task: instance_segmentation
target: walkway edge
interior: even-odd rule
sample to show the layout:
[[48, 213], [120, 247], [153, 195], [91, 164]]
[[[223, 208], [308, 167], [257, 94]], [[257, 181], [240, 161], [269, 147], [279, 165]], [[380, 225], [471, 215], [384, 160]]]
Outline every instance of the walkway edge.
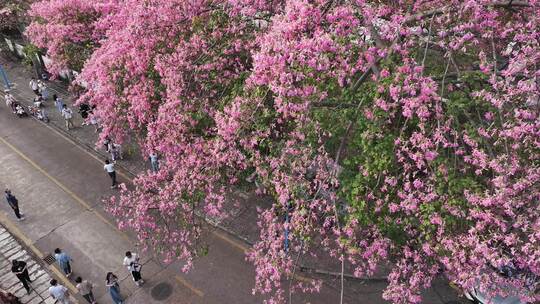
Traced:
[[45, 254], [39, 250], [29, 238], [21, 231], [17, 225], [13, 222], [2, 212], [0, 212], [0, 223], [13, 237], [21, 242], [25, 247], [31, 251], [33, 255], [38, 257], [39, 261], [35, 261], [41, 264], [44, 268], [49, 269], [60, 282], [70, 290], [71, 294], [71, 300], [76, 304], [80, 303], [78, 299], [73, 295], [78, 294], [78, 290], [57, 268], [52, 265], [46, 265], [41, 261], [45, 256]]

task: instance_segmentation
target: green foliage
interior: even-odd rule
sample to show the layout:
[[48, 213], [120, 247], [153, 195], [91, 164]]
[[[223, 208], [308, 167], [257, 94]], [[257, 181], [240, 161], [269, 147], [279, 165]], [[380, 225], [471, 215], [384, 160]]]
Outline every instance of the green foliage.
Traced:
[[23, 63], [28, 66], [33, 66], [35, 61], [38, 60], [37, 57], [40, 53], [40, 49], [36, 46], [33, 44], [29, 43], [24, 46], [23, 51], [23, 52], [25, 56], [23, 59]]
[[76, 71], [80, 72], [82, 69], [86, 60], [90, 57], [96, 45], [90, 41], [78, 43], [66, 43], [64, 46], [64, 55], [69, 68]]

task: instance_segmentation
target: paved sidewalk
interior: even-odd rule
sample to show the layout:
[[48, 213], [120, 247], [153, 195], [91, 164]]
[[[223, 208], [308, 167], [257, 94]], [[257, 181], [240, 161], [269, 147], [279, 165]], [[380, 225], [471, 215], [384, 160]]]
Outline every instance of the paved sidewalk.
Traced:
[[[38, 165], [17, 150], [1, 136], [0, 141], [0, 185], [8, 186], [17, 197], [21, 211], [25, 213], [27, 219], [16, 224], [31, 244], [44, 256], [51, 254], [57, 247], [61, 248], [73, 258], [73, 275], [69, 278], [72, 280], [78, 276], [88, 279], [96, 285], [94, 292], [100, 303], [110, 303], [110, 297], [104, 285], [106, 271], [111, 271], [118, 275], [123, 295], [129, 299], [128, 303], [158, 303], [151, 300], [139, 301], [146, 294], [142, 291], [150, 292], [148, 288], [138, 288], [133, 282], [130, 275], [122, 264], [124, 253], [128, 250], [137, 251], [137, 247], [129, 236], [116, 230], [115, 225], [93, 206], [89, 204]], [[150, 256], [143, 255], [144, 275], [151, 286], [164, 279], [159, 276], [169, 277], [172, 273], [164, 273], [165, 267]], [[183, 300], [182, 287], [175, 284], [174, 279], [168, 283], [180, 292], [171, 292], [171, 303], [190, 303]], [[10, 209], [3, 200], [0, 210], [8, 216], [3, 216], [4, 220], [13, 222], [14, 218]]]
[[[44, 81], [50, 92], [49, 99], [44, 103], [44, 107], [50, 119], [50, 125], [87, 149], [92, 150], [103, 158], [110, 158], [110, 155], [106, 152], [102, 146], [95, 146], [98, 140], [98, 136], [93, 126], [82, 126], [83, 120], [78, 111], [78, 107], [73, 105], [74, 101], [70, 92], [69, 93], [67, 83], [61, 80]], [[34, 73], [20, 62], [14, 62], [0, 57], [0, 62], [5, 70], [9, 80], [13, 85], [11, 92], [18, 102], [27, 106], [32, 104], [35, 95], [29, 86], [29, 82]], [[124, 167], [126, 171], [135, 174], [144, 170], [149, 169], [149, 164], [144, 161], [140, 155], [138, 147], [136, 143], [129, 141], [123, 145], [124, 160], [118, 160], [118, 165]], [[52, 98], [53, 94], [59, 95], [68, 107], [72, 108], [74, 115], [73, 119], [75, 128], [69, 131], [66, 130], [64, 120], [55, 106]], [[1, 95], [3, 100], [3, 89]]]
[[[0, 288], [13, 294], [19, 297], [20, 301], [25, 304], [47, 303], [46, 304], [54, 303], [54, 299], [51, 298], [48, 292], [49, 284], [51, 277], [47, 270], [40, 263], [36, 262], [37, 258], [27, 251], [4, 227], [0, 225]], [[30, 276], [33, 281], [30, 285], [32, 290], [31, 294], [28, 294], [18, 279], [11, 271], [11, 261], [15, 259], [26, 262]]]

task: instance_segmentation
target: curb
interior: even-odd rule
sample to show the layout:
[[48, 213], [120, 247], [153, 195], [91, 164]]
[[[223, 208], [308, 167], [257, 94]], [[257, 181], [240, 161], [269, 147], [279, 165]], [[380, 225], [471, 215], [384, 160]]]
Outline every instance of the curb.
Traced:
[[[323, 269], [312, 268], [303, 266], [300, 266], [300, 270], [303, 272], [323, 275], [337, 277], [341, 277], [341, 273], [323, 270]], [[381, 277], [359, 277], [349, 274], [344, 273], [343, 277], [348, 279], [360, 281], [381, 282], [388, 282], [387, 278]]]
[[75, 295], [78, 294], [78, 291], [71, 281], [62, 274], [53, 264], [47, 265], [43, 263], [44, 253], [39, 250], [28, 237], [25, 236], [20, 230], [4, 213], [0, 213], [0, 223], [11, 235], [14, 238], [18, 241], [21, 246], [26, 247], [27, 251], [30, 255], [34, 256], [35, 262], [40, 265], [42, 269], [48, 271], [51, 277], [55, 278], [68, 288], [71, 294], [69, 299], [73, 302], [77, 304], [81, 303]]
[[[230, 229], [214, 222], [214, 221], [204, 218], [205, 222], [214, 227], [221, 230], [229, 235], [238, 239], [246, 243], [249, 247], [253, 247], [254, 243], [245, 237], [236, 233]], [[341, 277], [341, 273], [329, 271], [324, 269], [315, 268], [302, 265], [298, 266], [300, 271], [306, 273], [318, 274], [323, 275], [335, 277]], [[387, 282], [387, 277], [358, 277], [351, 274], [346, 274], [346, 272], [343, 276], [348, 279], [360, 281], [383, 282]], [[201, 218], [203, 217], [199, 215]]]

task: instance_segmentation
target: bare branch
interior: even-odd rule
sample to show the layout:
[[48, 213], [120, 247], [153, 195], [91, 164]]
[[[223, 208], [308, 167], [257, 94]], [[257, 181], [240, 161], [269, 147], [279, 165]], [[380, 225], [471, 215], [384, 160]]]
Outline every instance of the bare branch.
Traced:
[[432, 28], [433, 22], [435, 16], [434, 14], [431, 18], [429, 26], [428, 35], [424, 51], [422, 62], [421, 67], [422, 65], [422, 71], [421, 75], [423, 76], [423, 69], [425, 66], [425, 62], [427, 55], [427, 53], [430, 42], [432, 32]]
[[440, 92], [441, 99], [444, 95], [445, 83], [446, 77], [450, 63], [450, 61], [452, 60], [448, 59], [444, 74], [442, 79], [441, 86], [441, 94]]
[[[437, 15], [458, 10], [458, 7], [454, 6], [444, 6], [446, 7], [437, 8], [413, 15], [405, 19], [404, 22], [405, 24], [420, 20], [428, 17], [432, 17], [433, 15]], [[526, 1], [518, 1], [509, 0], [505, 1], [495, 1], [486, 5], [486, 6], [507, 8], [512, 7], [530, 7], [531, 5]]]

